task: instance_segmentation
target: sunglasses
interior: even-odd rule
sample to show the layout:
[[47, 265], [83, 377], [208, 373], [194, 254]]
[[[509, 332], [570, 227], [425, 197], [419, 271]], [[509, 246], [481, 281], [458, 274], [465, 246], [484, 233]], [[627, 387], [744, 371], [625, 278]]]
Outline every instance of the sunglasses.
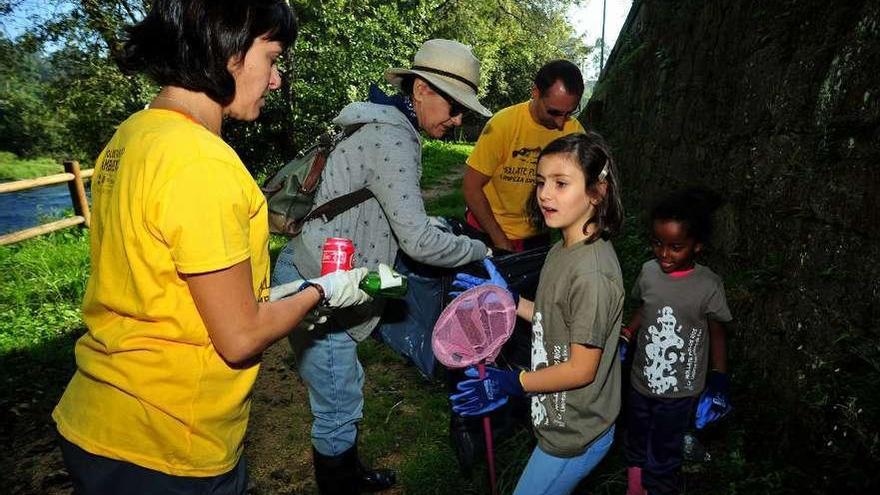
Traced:
[[428, 82], [428, 85], [433, 91], [447, 102], [450, 106], [449, 115], [450, 118], [453, 118], [463, 114], [469, 111], [469, 109], [433, 85]]
[[545, 105], [546, 113], [553, 117], [562, 117], [567, 118], [578, 114], [581, 110], [581, 105], [579, 104], [574, 110], [568, 111], [564, 111], [550, 108], [546, 108], [546, 103]]

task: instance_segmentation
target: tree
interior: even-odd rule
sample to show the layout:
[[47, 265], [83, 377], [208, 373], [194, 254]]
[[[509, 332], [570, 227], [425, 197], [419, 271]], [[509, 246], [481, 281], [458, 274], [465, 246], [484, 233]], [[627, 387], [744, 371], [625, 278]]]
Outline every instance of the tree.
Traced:
[[47, 81], [47, 63], [39, 54], [38, 43], [31, 39], [24, 39], [18, 42], [10, 40], [0, 35], [0, 150], [10, 151], [18, 155], [30, 157], [40, 154], [63, 151], [64, 127], [55, 116], [51, 106], [46, 104], [49, 88]]
[[[535, 72], [542, 63], [553, 58], [581, 59], [588, 50], [575, 36], [564, 15], [573, 0], [297, 0], [292, 3], [300, 22], [300, 35], [290, 55], [281, 61], [284, 82], [281, 90], [271, 93], [259, 121], [251, 123], [229, 122], [224, 125], [224, 138], [234, 147], [253, 172], [260, 173], [282, 163], [311, 142], [345, 104], [365, 98], [371, 83], [384, 84], [382, 74], [387, 67], [406, 67], [423, 40], [436, 37], [453, 38], [473, 46], [483, 65], [481, 97], [493, 109], [526, 99]], [[42, 80], [32, 70], [23, 68], [9, 69], [30, 91], [17, 100], [20, 107], [32, 108], [42, 101], [46, 113], [36, 113], [56, 128], [53, 135], [61, 136], [62, 145], [31, 127], [15, 123], [8, 111], [0, 116], [0, 126], [16, 126], [31, 136], [35, 150], [85, 157], [95, 157], [119, 121], [145, 105], [158, 88], [142, 77], [121, 75], [112, 60], [124, 40], [124, 27], [142, 18], [149, 3], [145, 0], [54, 0], [59, 15], [41, 24], [34, 39], [40, 46], [64, 47], [38, 58], [48, 67]]]

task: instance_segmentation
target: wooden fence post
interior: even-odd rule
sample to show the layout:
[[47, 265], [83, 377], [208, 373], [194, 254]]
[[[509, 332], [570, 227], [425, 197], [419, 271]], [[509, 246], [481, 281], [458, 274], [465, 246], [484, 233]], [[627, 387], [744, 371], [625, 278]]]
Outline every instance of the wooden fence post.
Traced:
[[84, 185], [81, 174], [79, 162], [74, 160], [64, 162], [64, 166], [65, 172], [73, 174], [74, 178], [68, 184], [69, 189], [74, 209], [75, 215], [82, 216], [84, 220], [83, 224], [86, 228], [90, 227], [90, 213], [88, 201], [86, 194]]

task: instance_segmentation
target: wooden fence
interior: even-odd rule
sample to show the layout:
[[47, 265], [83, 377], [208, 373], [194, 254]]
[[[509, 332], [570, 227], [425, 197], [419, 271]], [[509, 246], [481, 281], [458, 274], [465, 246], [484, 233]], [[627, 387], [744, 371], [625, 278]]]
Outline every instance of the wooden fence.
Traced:
[[74, 210], [75, 216], [21, 230], [0, 236], [0, 245], [11, 244], [43, 234], [74, 226], [81, 225], [86, 228], [90, 226], [90, 216], [88, 200], [85, 192], [84, 181], [93, 175], [94, 169], [81, 170], [78, 161], [65, 161], [64, 166], [65, 172], [58, 174], [32, 179], [21, 180], [12, 182], [0, 183], [0, 194], [37, 188], [67, 182]]

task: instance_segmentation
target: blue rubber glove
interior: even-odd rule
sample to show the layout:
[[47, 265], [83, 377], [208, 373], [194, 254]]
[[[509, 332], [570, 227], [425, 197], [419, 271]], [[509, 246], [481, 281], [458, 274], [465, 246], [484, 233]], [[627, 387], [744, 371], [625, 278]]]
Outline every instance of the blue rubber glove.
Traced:
[[636, 332], [627, 326], [622, 326], [620, 333], [618, 350], [619, 354], [619, 358], [621, 363], [625, 362], [629, 354], [630, 343], [634, 340]]
[[711, 371], [707, 380], [707, 384], [706, 388], [699, 398], [696, 416], [696, 428], [701, 429], [729, 414], [732, 408], [729, 402], [729, 379], [727, 374], [716, 371]]
[[489, 258], [485, 258], [483, 261], [484, 266], [490, 278], [489, 279], [478, 277], [464, 273], [457, 273], [453, 282], [452, 286], [462, 290], [452, 291], [448, 294], [453, 297], [457, 297], [462, 292], [466, 290], [486, 284], [493, 284], [509, 291], [513, 296], [515, 304], [518, 300], [517, 294], [509, 289], [507, 282], [497, 269]]
[[618, 348], [619, 358], [621, 363], [625, 362], [628, 355], [629, 349], [629, 342], [621, 337], [619, 340], [619, 344]]
[[508, 371], [486, 366], [486, 378], [479, 379], [479, 370], [475, 367], [470, 367], [465, 371], [465, 375], [470, 378], [457, 383], [458, 394], [450, 395], [453, 411], [462, 416], [483, 416], [497, 409], [507, 403], [510, 396], [521, 396], [525, 393], [521, 384], [519, 376], [522, 371]]

